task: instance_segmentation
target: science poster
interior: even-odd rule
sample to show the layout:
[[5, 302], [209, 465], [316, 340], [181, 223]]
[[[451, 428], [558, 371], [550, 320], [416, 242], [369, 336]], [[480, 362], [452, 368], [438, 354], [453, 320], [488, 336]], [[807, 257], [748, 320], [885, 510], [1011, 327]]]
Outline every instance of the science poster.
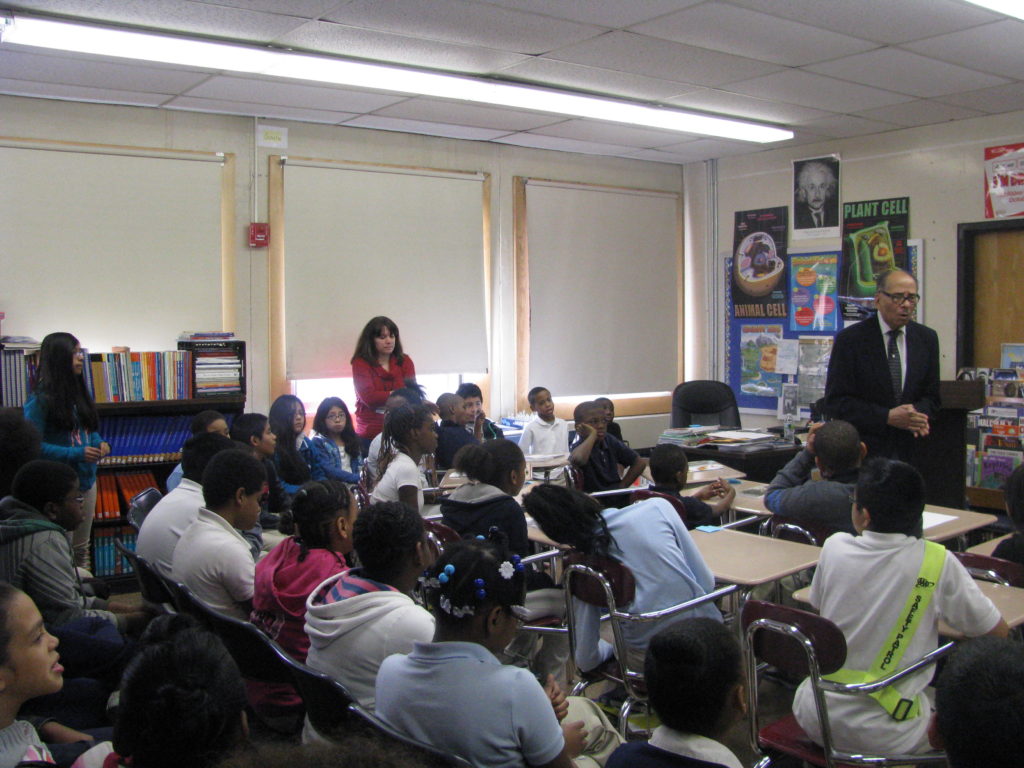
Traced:
[[776, 372], [776, 360], [779, 343], [783, 337], [783, 326], [779, 324], [744, 324], [740, 326], [739, 340], [741, 368], [740, 373], [740, 391], [748, 396], [771, 398], [780, 397], [783, 376]]
[[790, 296], [789, 330], [800, 332], [816, 331], [835, 332], [838, 328], [838, 274], [839, 252], [822, 252], [809, 254], [791, 255], [789, 263]]
[[869, 317], [873, 311], [876, 276], [882, 272], [896, 268], [909, 270], [907, 247], [909, 219], [909, 197], [843, 203], [842, 244], [842, 264], [839, 287], [840, 310], [846, 324]]
[[781, 207], [735, 212], [733, 255], [733, 268], [731, 272], [733, 315], [736, 319], [755, 318], [787, 318], [786, 250], [788, 225], [788, 207]]
[[984, 148], [985, 218], [1024, 217], [1024, 143], [1008, 144]]

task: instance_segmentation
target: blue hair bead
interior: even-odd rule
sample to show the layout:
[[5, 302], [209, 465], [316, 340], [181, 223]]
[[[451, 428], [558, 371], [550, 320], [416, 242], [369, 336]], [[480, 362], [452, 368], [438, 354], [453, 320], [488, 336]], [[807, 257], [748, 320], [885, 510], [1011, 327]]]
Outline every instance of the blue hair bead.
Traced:
[[444, 584], [449, 581], [449, 577], [446, 572], [442, 571], [437, 577], [439, 583]]
[[476, 596], [481, 600], [483, 600], [486, 596], [486, 591], [483, 589], [478, 589], [476, 592]]
[[452, 564], [448, 564], [444, 567], [443, 572], [449, 575], [453, 575], [455, 572], [455, 566]]

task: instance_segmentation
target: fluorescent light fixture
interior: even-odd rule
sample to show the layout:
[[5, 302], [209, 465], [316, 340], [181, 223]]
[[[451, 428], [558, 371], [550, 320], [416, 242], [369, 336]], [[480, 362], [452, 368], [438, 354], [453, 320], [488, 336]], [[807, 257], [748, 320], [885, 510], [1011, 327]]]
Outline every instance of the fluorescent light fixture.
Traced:
[[1024, 5], [1018, 0], [968, 0], [968, 2], [1005, 15], [1020, 19], [1024, 19]]
[[235, 72], [299, 79], [375, 90], [428, 96], [551, 113], [759, 143], [783, 141], [794, 137], [790, 130], [732, 119], [576, 94], [455, 75], [443, 74], [255, 47], [21, 16], [20, 14], [0, 25], [0, 43], [22, 45]]

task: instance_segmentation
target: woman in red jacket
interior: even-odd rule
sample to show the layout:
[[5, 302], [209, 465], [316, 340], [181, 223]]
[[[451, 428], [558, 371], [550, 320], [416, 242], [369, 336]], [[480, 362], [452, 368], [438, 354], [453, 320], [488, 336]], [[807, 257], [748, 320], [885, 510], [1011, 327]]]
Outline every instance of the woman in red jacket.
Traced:
[[351, 363], [356, 394], [356, 431], [362, 441], [364, 456], [372, 439], [382, 431], [385, 402], [393, 390], [403, 387], [409, 381], [415, 382], [415, 369], [412, 359], [403, 353], [398, 327], [391, 319], [379, 315], [369, 321], [360, 334]]

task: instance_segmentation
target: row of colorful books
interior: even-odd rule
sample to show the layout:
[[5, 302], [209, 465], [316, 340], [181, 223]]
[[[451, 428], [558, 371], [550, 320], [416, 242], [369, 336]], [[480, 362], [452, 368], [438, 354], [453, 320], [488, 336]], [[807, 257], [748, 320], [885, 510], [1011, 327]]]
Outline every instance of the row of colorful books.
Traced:
[[1024, 403], [999, 396], [989, 396], [989, 405], [968, 414], [968, 427], [978, 429], [977, 444], [967, 446], [967, 461], [966, 472], [968, 484], [975, 487], [999, 490], [1003, 489], [1010, 474], [1024, 462]]
[[19, 407], [24, 405], [33, 389], [35, 384], [38, 367], [38, 356], [19, 348], [10, 349], [5, 345], [0, 360], [0, 405], [7, 407]]
[[92, 390], [95, 402], [103, 403], [188, 399], [192, 398], [192, 352], [185, 350], [173, 350], [158, 352], [137, 352], [97, 353], [87, 354], [88, 364], [85, 368], [85, 377]]
[[97, 529], [93, 531], [92, 548], [93, 558], [93, 574], [98, 577], [108, 577], [132, 574], [134, 570], [128, 560], [117, 551], [113, 540], [119, 537], [127, 549], [134, 551], [136, 544], [136, 535], [134, 529], [130, 526]]
[[147, 488], [159, 486], [153, 473], [147, 469], [99, 474], [97, 480], [97, 498], [95, 520], [116, 520], [122, 518], [127, 511], [132, 498]]
[[100, 423], [100, 433], [111, 445], [111, 454], [100, 461], [100, 466], [116, 466], [180, 460], [181, 448], [190, 435], [189, 429], [193, 414], [132, 416], [102, 416]]

